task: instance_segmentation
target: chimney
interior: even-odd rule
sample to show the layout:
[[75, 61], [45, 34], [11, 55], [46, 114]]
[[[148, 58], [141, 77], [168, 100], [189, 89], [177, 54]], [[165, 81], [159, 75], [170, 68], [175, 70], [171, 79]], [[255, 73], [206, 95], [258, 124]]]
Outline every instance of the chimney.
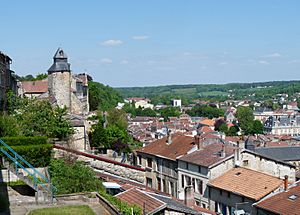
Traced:
[[192, 186], [190, 185], [186, 187], [185, 186], [184, 193], [184, 201], [185, 205], [191, 208], [194, 208], [195, 204], [194, 194], [194, 190]]
[[172, 143], [172, 139], [171, 130], [168, 130], [167, 139], [167, 145], [173, 144]]
[[225, 144], [222, 144], [222, 148], [220, 156], [223, 158], [225, 158], [226, 154], [225, 149]]
[[199, 150], [203, 149], [203, 140], [201, 136], [197, 134], [197, 135], [194, 136], [195, 140], [195, 144], [197, 145], [197, 149]]
[[288, 189], [288, 175], [285, 175], [284, 178], [284, 190], [287, 191]]
[[241, 152], [239, 141], [237, 142], [237, 146], [234, 151], [234, 163], [236, 167], [239, 167], [240, 166]]

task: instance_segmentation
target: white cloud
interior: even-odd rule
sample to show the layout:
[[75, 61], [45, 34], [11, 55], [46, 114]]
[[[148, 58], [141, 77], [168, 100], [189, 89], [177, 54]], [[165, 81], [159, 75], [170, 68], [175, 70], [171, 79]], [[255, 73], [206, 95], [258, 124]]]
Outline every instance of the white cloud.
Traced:
[[149, 38], [149, 36], [145, 35], [141, 35], [137, 36], [133, 36], [132, 39], [137, 40], [145, 40]]
[[130, 62], [127, 60], [123, 60], [119, 63], [122, 64], [128, 64]]
[[112, 40], [108, 40], [101, 43], [103, 46], [117, 46], [122, 44], [123, 42], [120, 40], [116, 40], [110, 39]]
[[99, 61], [103, 64], [112, 64], [113, 62], [111, 59], [107, 58], [103, 58]]
[[266, 65], [267, 65], [271, 64], [267, 61], [261, 60], [259, 61], [258, 62], [258, 63]]
[[269, 54], [261, 57], [268, 58], [276, 58], [281, 57], [283, 56], [279, 53], [273, 53]]

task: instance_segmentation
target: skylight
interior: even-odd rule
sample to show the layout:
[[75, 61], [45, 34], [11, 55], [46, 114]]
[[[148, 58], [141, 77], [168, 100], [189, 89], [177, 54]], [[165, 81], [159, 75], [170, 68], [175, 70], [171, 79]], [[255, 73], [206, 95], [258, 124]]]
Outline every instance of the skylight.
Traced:
[[295, 200], [299, 197], [296, 195], [292, 195], [287, 198], [291, 200]]

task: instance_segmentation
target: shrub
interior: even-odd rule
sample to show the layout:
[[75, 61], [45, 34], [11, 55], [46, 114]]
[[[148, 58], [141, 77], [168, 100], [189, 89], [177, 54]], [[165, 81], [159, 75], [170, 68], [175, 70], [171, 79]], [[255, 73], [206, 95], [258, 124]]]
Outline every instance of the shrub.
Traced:
[[73, 163], [68, 163], [61, 159], [52, 159], [49, 166], [49, 171], [53, 185], [58, 189], [58, 194], [65, 194], [82, 192], [86, 192], [97, 191], [103, 189], [102, 183], [96, 176], [94, 171], [82, 163], [77, 161]]
[[[49, 165], [51, 158], [51, 154], [53, 146], [52, 144], [43, 144], [39, 145], [25, 145], [21, 146], [21, 145], [16, 146], [12, 146], [13, 151], [14, 150], [28, 162], [35, 167], [44, 167]], [[2, 156], [7, 157], [1, 153], [0, 152], [0, 156]], [[8, 153], [12, 155], [10, 152]], [[21, 164], [23, 163], [19, 161]]]
[[19, 136], [15, 137], [1, 137], [2, 142], [3, 141], [10, 146], [28, 145], [36, 145], [47, 144], [47, 137], [38, 136], [34, 137], [26, 137]]

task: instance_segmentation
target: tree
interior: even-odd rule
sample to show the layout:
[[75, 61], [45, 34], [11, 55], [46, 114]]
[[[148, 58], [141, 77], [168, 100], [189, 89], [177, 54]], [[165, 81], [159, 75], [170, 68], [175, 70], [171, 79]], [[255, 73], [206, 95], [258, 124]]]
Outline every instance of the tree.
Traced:
[[250, 108], [249, 107], [245, 107], [241, 106], [242, 107], [238, 107], [237, 110], [236, 116], [238, 120], [240, 127], [244, 133], [245, 134], [247, 135], [252, 133], [254, 119], [253, 110]]
[[21, 134], [21, 130], [19, 124], [16, 119], [12, 116], [8, 115], [0, 115], [0, 137], [4, 137], [7, 136], [11, 137], [13, 136], [17, 136]]
[[264, 128], [263, 123], [262, 125], [261, 121], [257, 120], [254, 120], [253, 125], [252, 133], [255, 134], [263, 134]]
[[215, 131], [220, 131], [220, 126], [224, 124], [226, 125], [226, 124], [225, 120], [221, 119], [219, 119], [215, 121], [214, 128]]
[[228, 128], [226, 124], [223, 124], [219, 127], [219, 131], [222, 132], [226, 134], [228, 132]]
[[126, 130], [128, 125], [126, 113], [125, 111], [114, 108], [111, 108], [107, 113], [107, 121], [108, 125], [115, 125], [120, 128]]
[[239, 130], [238, 126], [235, 125], [230, 127], [229, 128], [226, 134], [228, 136], [235, 136], [239, 135], [237, 134]]
[[168, 118], [171, 117], [176, 117], [180, 116], [180, 113], [179, 108], [175, 107], [168, 107], [160, 110], [161, 117], [165, 118], [164, 119], [164, 121], [168, 121]]
[[52, 138], [57, 138], [61, 139], [69, 137], [74, 131], [69, 121], [64, 118], [67, 112], [67, 108], [61, 108], [57, 106], [52, 106], [49, 101], [43, 100], [30, 100], [26, 99], [18, 98], [22, 102], [18, 102], [19, 106], [14, 111], [13, 116], [18, 122], [20, 126], [22, 135], [27, 136], [46, 136]]
[[190, 116], [207, 117], [211, 119], [213, 118], [217, 118], [221, 116], [224, 116], [224, 110], [220, 109], [216, 107], [212, 107], [208, 105], [196, 105], [189, 111], [187, 111], [187, 114], [191, 115]]
[[121, 96], [118, 91], [117, 91], [111, 87], [103, 85], [103, 84], [96, 82], [91, 81], [88, 83], [89, 89], [89, 101], [90, 109], [91, 111], [99, 109], [103, 111], [106, 111], [112, 108], [116, 107], [118, 102], [122, 102], [123, 100]]

